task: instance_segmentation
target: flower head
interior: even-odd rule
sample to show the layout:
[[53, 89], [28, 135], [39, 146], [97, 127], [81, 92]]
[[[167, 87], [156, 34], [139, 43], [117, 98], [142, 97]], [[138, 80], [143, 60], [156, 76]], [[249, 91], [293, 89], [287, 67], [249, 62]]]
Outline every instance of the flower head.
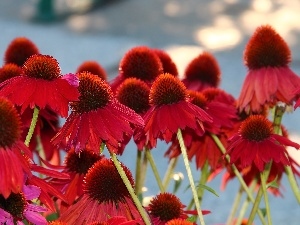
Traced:
[[184, 205], [183, 205], [178, 197], [171, 193], [161, 193], [154, 197], [151, 201], [148, 207], [148, 210], [150, 214], [154, 219], [152, 220], [157, 220], [156, 224], [164, 223], [170, 220], [177, 218], [187, 218], [187, 216], [184, 212]]
[[56, 145], [62, 145], [66, 140], [67, 144], [67, 149], [69, 149], [73, 146], [75, 147], [75, 151], [78, 152], [88, 146], [96, 151], [102, 143], [105, 143], [109, 150], [122, 155], [124, 149], [121, 144], [129, 141], [133, 133], [133, 128], [136, 127], [143, 126], [143, 119], [131, 109], [118, 102], [114, 96], [110, 86], [103, 80], [97, 76], [87, 72], [83, 72], [79, 74], [79, 85], [78, 89], [80, 93], [79, 101], [70, 102], [72, 111], [63, 127], [61, 129], [53, 139], [53, 143]]
[[17, 65], [13, 63], [8, 63], [6, 64], [1, 68], [0, 69], [0, 83], [8, 79], [16, 76], [20, 76], [22, 72], [22, 68]]
[[[0, 159], [1, 163], [0, 168], [1, 171], [0, 176], [0, 194], [7, 198], [11, 192], [17, 193], [21, 191], [22, 186], [24, 182], [24, 178], [25, 174], [29, 174], [30, 170], [26, 158], [32, 158], [32, 155], [30, 151], [24, 144], [20, 139], [22, 130], [21, 119], [19, 115], [11, 102], [1, 96], [0, 101], [0, 132]], [[12, 164], [14, 166], [14, 170], [10, 169]]]
[[85, 61], [81, 64], [80, 64], [76, 71], [76, 73], [87, 72], [89, 72], [93, 74], [98, 76], [104, 80], [107, 80], [107, 74], [104, 68], [96, 61]]
[[[41, 110], [47, 106], [65, 118], [68, 114], [68, 105], [70, 101], [77, 100], [79, 95], [77, 89], [61, 76], [58, 62], [51, 56], [38, 54], [32, 56], [27, 59], [22, 67], [23, 73], [21, 76], [17, 76], [7, 80], [1, 84], [0, 95], [5, 96], [18, 106], [21, 106], [21, 113], [23, 113], [27, 107], [33, 108], [38, 106]], [[22, 92], [18, 91], [22, 89]]]
[[221, 77], [221, 72], [217, 61], [213, 55], [211, 53], [207, 52], [203, 52], [191, 61], [188, 65], [185, 70], [184, 79], [181, 81], [186, 85], [187, 89], [198, 91], [202, 91], [204, 89], [208, 87], [218, 87]]
[[[89, 224], [96, 221], [106, 221], [110, 218], [116, 216], [120, 216], [124, 217], [128, 220], [142, 220], [134, 204], [126, 187], [112, 161], [108, 159], [104, 158], [95, 163], [89, 170], [85, 177], [84, 188], [84, 194], [75, 204], [71, 206], [61, 215], [60, 220], [72, 224], [74, 223], [79, 224]], [[134, 185], [132, 175], [129, 169], [121, 163], [122, 166], [131, 184]]]
[[134, 110], [136, 113], [141, 114], [145, 113], [150, 107], [149, 100], [149, 95], [150, 89], [147, 84], [143, 81], [136, 78], [127, 78], [118, 88], [116, 94], [116, 96], [120, 103]]
[[238, 107], [241, 111], [245, 110], [247, 112], [258, 112], [262, 111], [265, 105], [272, 106], [279, 102], [290, 104], [295, 100], [296, 95], [295, 90], [300, 88], [300, 79], [288, 66], [291, 60], [291, 53], [286, 43], [274, 29], [268, 25], [258, 27], [253, 35], [250, 39], [246, 47], [244, 55], [244, 61], [249, 70], [243, 85], [238, 101]]
[[178, 76], [178, 71], [176, 65], [173, 61], [169, 54], [165, 51], [160, 49], [153, 49], [153, 51], [159, 58], [162, 64], [163, 68], [163, 72], [165, 73], [169, 73], [175, 76]]
[[183, 130], [187, 128], [194, 130], [198, 135], [202, 135], [204, 133], [203, 122], [211, 122], [211, 117], [207, 114], [199, 107], [191, 103], [184, 84], [177, 78], [170, 74], [162, 74], [154, 81], [150, 91], [149, 99], [151, 107], [144, 116], [145, 124], [144, 133], [140, 131], [140, 135], [146, 134], [147, 143], [151, 148], [156, 146], [156, 141], [158, 138], [167, 142], [167, 143], [171, 141], [173, 137], [179, 129]]
[[38, 225], [46, 225], [47, 223], [46, 219], [38, 213], [47, 211], [46, 209], [40, 206], [35, 205], [31, 203], [31, 200], [38, 198], [40, 194], [40, 190], [38, 187], [31, 185], [25, 186], [24, 184], [22, 191], [15, 193], [11, 193], [8, 198], [4, 198], [4, 196], [0, 195], [0, 220], [1, 224], [12, 224], [16, 223], [22, 225], [24, 225], [23, 220]]
[[4, 60], [5, 64], [12, 63], [13, 63], [19, 66], [22, 66], [27, 59], [31, 56], [35, 54], [39, 54], [39, 51], [37, 47], [32, 41], [25, 37], [17, 37], [11, 41], [5, 52]]
[[120, 73], [110, 84], [114, 92], [119, 85], [123, 82], [123, 80], [127, 78], [134, 77], [142, 80], [148, 83], [152, 83], [158, 75], [160, 75], [163, 71], [163, 67], [161, 62], [159, 58], [153, 51], [153, 50], [145, 46], [138, 46], [131, 49], [125, 54], [120, 63], [119, 69]]
[[276, 163], [280, 163], [283, 165], [290, 165], [290, 162], [287, 156], [287, 152], [285, 146], [291, 146], [296, 148], [300, 148], [300, 145], [293, 142], [282, 136], [274, 134], [271, 122], [267, 120], [264, 116], [258, 115], [252, 115], [242, 122], [238, 133], [234, 135], [229, 139], [229, 143], [227, 148], [227, 152], [230, 156], [231, 160], [231, 163], [234, 163], [241, 168], [244, 168], [251, 165], [255, 165], [259, 171], [263, 171], [265, 164], [269, 163], [272, 159]]

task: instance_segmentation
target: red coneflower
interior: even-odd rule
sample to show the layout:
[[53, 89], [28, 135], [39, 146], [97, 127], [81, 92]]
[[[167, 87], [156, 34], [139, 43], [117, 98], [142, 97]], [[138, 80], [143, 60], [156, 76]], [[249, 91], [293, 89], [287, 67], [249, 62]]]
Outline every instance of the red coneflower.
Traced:
[[9, 64], [5, 64], [1, 69], [0, 67], [0, 83], [8, 79], [16, 76], [20, 76], [22, 73], [22, 68], [17, 65], [13, 63], [7, 63]]
[[6, 199], [10, 194], [11, 192], [18, 193], [22, 190], [22, 187], [24, 183], [24, 175], [30, 173], [30, 169], [24, 156], [32, 159], [32, 155], [30, 151], [24, 144], [20, 139], [22, 130], [21, 119], [13, 105], [10, 101], [2, 97], [0, 99], [0, 125], [1, 129], [0, 138], [0, 159], [1, 163], [0, 168], [0, 192]]
[[6, 198], [0, 194], [0, 220], [1, 224], [13, 224], [24, 225], [24, 219], [27, 223], [26, 224], [30, 223], [38, 225], [46, 225], [47, 223], [46, 219], [39, 213], [48, 211], [43, 207], [36, 205], [32, 204], [32, 200], [37, 199], [40, 194], [40, 188], [32, 185], [22, 185], [22, 191], [16, 193], [12, 193]]
[[96, 61], [88, 60], [90, 61], [85, 61], [81, 64], [79, 66], [76, 71], [76, 73], [87, 72], [89, 72], [93, 74], [98, 76], [104, 80], [107, 80], [107, 74], [104, 68]]
[[[51, 182], [53, 185], [63, 192], [67, 200], [69, 205], [73, 204], [76, 198], [83, 195], [83, 183], [84, 177], [91, 166], [103, 157], [98, 154], [96, 154], [94, 150], [91, 150], [87, 148], [77, 153], [72, 149], [69, 151], [67, 153], [64, 164], [65, 164], [65, 168], [61, 171], [70, 175], [70, 179], [66, 180], [67, 179], [52, 179]], [[64, 209], [65, 204], [62, 202], [62, 206]], [[61, 210], [62, 213], [62, 207]]]
[[27, 59], [31, 56], [35, 54], [39, 54], [39, 51], [37, 47], [32, 41], [25, 37], [18, 37], [14, 39], [13, 39], [8, 46], [5, 52], [4, 60], [5, 64], [12, 63], [13, 63], [19, 66], [22, 66]]
[[[126, 187], [112, 161], [108, 159], [104, 158], [95, 163], [89, 170], [85, 177], [84, 188], [84, 194], [75, 204], [71, 206], [61, 215], [60, 220], [69, 224], [78, 224], [85, 225], [97, 221], [105, 221], [114, 216], [122, 216], [129, 220], [133, 220], [142, 221], [140, 215], [135, 206]], [[134, 185], [134, 182], [130, 170], [121, 163], [121, 165], [131, 184]]]
[[[225, 145], [227, 137], [226, 136], [226, 130], [231, 129], [234, 125], [234, 121], [237, 120], [236, 109], [234, 105], [234, 101], [230, 104], [226, 101], [219, 101], [223, 98], [221, 96], [226, 93], [216, 88], [208, 88], [205, 96], [204, 92], [188, 91], [192, 103], [201, 108], [209, 115], [213, 118], [213, 123], [204, 123], [205, 133], [203, 136], [199, 136], [191, 130], [187, 130], [182, 132], [182, 133], [187, 150], [188, 156], [190, 160], [195, 156], [197, 168], [202, 168], [207, 160], [212, 169], [215, 169], [219, 167], [223, 164], [222, 154], [214, 141], [211, 136], [211, 134], [216, 134], [224, 145]], [[178, 141], [174, 141], [167, 151], [165, 155], [171, 158], [176, 157], [181, 154], [180, 147]]]
[[184, 219], [180, 219], [180, 218], [178, 219], [174, 219], [169, 221], [164, 225], [196, 225], [196, 223], [191, 222]]
[[145, 46], [138, 46], [131, 49], [125, 54], [120, 63], [119, 69], [120, 71], [119, 75], [110, 83], [112, 90], [115, 91], [120, 84], [127, 78], [134, 77], [142, 80], [150, 84], [155, 80], [155, 78], [163, 72], [163, 67], [161, 62], [159, 58], [153, 51], [153, 50]]
[[239, 130], [237, 134], [233, 135], [228, 141], [227, 153], [230, 155], [230, 162], [236, 164], [240, 168], [244, 168], [251, 165], [255, 165], [259, 171], [263, 171], [266, 163], [267, 165], [272, 159], [275, 163], [279, 163], [283, 165], [290, 165], [290, 161], [288, 158], [288, 153], [285, 146], [290, 146], [299, 149], [300, 145], [291, 141], [284, 137], [273, 133], [272, 123], [263, 116], [259, 115], [252, 115], [242, 122]]
[[[195, 214], [196, 216], [197, 212], [195, 211], [188, 211], [184, 210], [184, 206], [185, 207], [177, 196], [171, 193], [161, 193], [157, 195], [150, 201], [150, 202], [149, 206], [147, 208], [152, 218], [152, 223], [155, 225], [162, 225], [166, 224], [170, 220], [179, 218], [186, 219], [188, 218], [188, 214]], [[210, 212], [208, 211], [203, 211], [203, 214], [207, 214]]]
[[169, 54], [165, 51], [160, 49], [153, 49], [154, 53], [158, 56], [162, 64], [163, 68], [163, 72], [165, 73], [169, 73], [177, 77], [178, 75], [178, 71], [176, 66]]
[[[161, 74], [154, 82], [150, 90], [150, 94], [149, 96], [151, 108], [147, 112], [144, 117], [145, 123], [144, 133], [146, 134], [147, 143], [151, 149], [155, 147], [158, 138], [167, 142], [170, 142], [179, 129], [183, 130], [187, 128], [194, 130], [198, 135], [202, 135], [204, 133], [203, 122], [211, 122], [211, 118], [207, 113], [197, 106], [191, 103], [187, 93], [186, 87], [184, 85], [179, 79], [170, 74]], [[143, 132], [139, 133], [143, 135]]]
[[218, 87], [220, 82], [221, 76], [221, 72], [217, 61], [213, 55], [211, 53], [207, 52], [203, 52], [191, 61], [185, 69], [184, 78], [182, 81], [188, 89], [197, 91], [201, 91], [208, 87]]
[[62, 128], [53, 139], [53, 143], [56, 145], [60, 145], [66, 141], [67, 149], [69, 149], [74, 146], [76, 152], [88, 146], [96, 151], [100, 147], [102, 143], [105, 143], [109, 150], [115, 153], [122, 154], [124, 149], [120, 149], [120, 148], [124, 142], [129, 141], [133, 133], [133, 128], [136, 127], [143, 126], [144, 123], [142, 118], [132, 110], [117, 101], [109, 85], [103, 80], [97, 76], [87, 72], [78, 73], [79, 81], [79, 85], [78, 89], [80, 93], [79, 101], [70, 102], [72, 111]]
[[[67, 117], [69, 108], [68, 105], [70, 101], [74, 101], [78, 99], [79, 94], [76, 87], [72, 86], [67, 80], [62, 78], [58, 62], [52, 56], [44, 55], [34, 55], [28, 58], [22, 67], [23, 71], [23, 75], [14, 77], [1, 83], [0, 95], [4, 96], [11, 100], [15, 104], [21, 107], [21, 114], [28, 107], [32, 108], [37, 107], [41, 109], [48, 107], [63, 117]], [[22, 92], [18, 91], [22, 89]]]
[[238, 101], [238, 107], [240, 111], [244, 110], [248, 111], [260, 111], [265, 104], [272, 106], [280, 101], [287, 104], [291, 104], [295, 97], [294, 90], [300, 88], [300, 79], [288, 66], [291, 60], [291, 53], [289, 47], [279, 34], [269, 25], [265, 25], [257, 28], [254, 34], [250, 39], [246, 47], [244, 54], [244, 61], [249, 70], [244, 82]]

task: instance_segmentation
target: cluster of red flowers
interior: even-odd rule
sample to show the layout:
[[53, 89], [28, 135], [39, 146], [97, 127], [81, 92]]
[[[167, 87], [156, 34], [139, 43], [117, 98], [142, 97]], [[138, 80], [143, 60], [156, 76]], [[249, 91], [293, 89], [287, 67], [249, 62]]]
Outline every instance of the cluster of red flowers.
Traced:
[[[267, 183], [275, 180], [279, 184], [287, 166], [291, 167], [295, 175], [299, 175], [299, 166], [286, 149], [289, 145], [299, 150], [300, 145], [289, 140], [287, 132], [281, 124], [273, 123], [268, 119], [270, 109], [293, 107], [297, 108], [300, 104], [300, 79], [289, 67], [291, 53], [286, 43], [272, 27], [266, 25], [258, 28], [247, 44], [244, 55], [245, 64], [249, 69], [238, 100], [220, 88], [221, 72], [217, 61], [211, 53], [203, 52], [188, 64], [181, 80], [175, 64], [165, 51], [142, 46], [132, 48], [125, 54], [120, 63], [119, 75], [110, 82], [104, 69], [97, 61], [87, 61], [78, 66], [76, 72], [62, 75], [58, 62], [54, 57], [42, 54], [34, 43], [24, 37], [18, 37], [10, 43], [4, 55], [4, 64], [0, 69], [0, 162], [0, 224], [24, 224], [24, 220], [39, 225], [48, 224], [78, 224], [82, 225], [107, 224], [116, 225], [147, 224], [112, 160], [103, 155], [104, 146], [112, 156], [126, 154], [126, 146], [131, 140], [136, 144], [138, 153], [156, 148], [158, 140], [170, 143], [165, 155], [171, 159], [181, 156], [181, 147], [177, 135], [181, 130], [189, 161], [195, 160], [197, 169], [202, 170], [206, 167], [205, 182], [216, 174], [225, 170], [224, 183], [235, 177], [231, 166], [235, 165], [248, 186], [271, 164]], [[195, 211], [187, 209], [173, 193], [164, 192], [156, 195], [144, 209], [152, 224], [161, 225], [186, 225], [195, 224], [190, 217]], [[121, 167], [133, 189], [136, 185], [130, 170], [120, 161]], [[55, 216], [50, 223], [46, 219], [48, 215]], [[60, 125], [61, 118], [66, 118], [65, 124]], [[220, 143], [227, 152], [220, 151]], [[139, 189], [135, 189], [137, 195], [141, 194]], [[202, 210], [203, 215], [210, 212]]]

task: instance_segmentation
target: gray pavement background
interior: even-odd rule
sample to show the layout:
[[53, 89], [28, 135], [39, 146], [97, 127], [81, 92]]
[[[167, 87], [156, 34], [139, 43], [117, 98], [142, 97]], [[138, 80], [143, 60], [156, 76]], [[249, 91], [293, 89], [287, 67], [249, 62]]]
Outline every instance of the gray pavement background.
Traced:
[[[222, 72], [222, 79], [221, 88], [237, 97], [247, 71], [243, 64], [242, 56], [245, 45], [257, 26], [265, 24], [271, 24], [285, 40], [291, 48], [293, 60], [290, 67], [300, 76], [300, 2], [296, 0], [257, 0], [253, 1], [241, 0], [154, 0], [150, 1], [142, 0], [115, 0], [92, 10], [82, 10], [83, 6], [77, 6], [90, 1], [70, 0], [55, 0], [55, 8], [59, 19], [53, 22], [45, 23], [37, 22], [32, 20], [37, 0], [0, 0], [0, 7], [0, 54], [3, 54], [10, 41], [17, 36], [25, 36], [31, 39], [39, 48], [42, 53], [54, 56], [59, 62], [63, 73], [74, 72], [79, 64], [85, 60], [95, 59], [107, 70], [110, 80], [118, 74], [118, 65], [121, 58], [127, 50], [134, 46], [141, 45], [164, 49], [168, 51], [177, 65], [181, 75], [185, 67], [190, 60], [204, 50], [212, 52], [219, 62]], [[220, 177], [209, 184], [220, 194], [219, 198], [207, 193], [202, 208], [212, 210], [212, 214], [205, 217], [208, 224], [216, 224], [225, 222], [235, 193], [238, 187], [236, 182], [230, 183], [224, 192], [219, 190]], [[294, 224], [299, 224], [300, 218], [300, 208], [290, 191], [289, 186], [285, 180], [285, 199], [271, 198], [272, 206], [273, 225]], [[284, 123], [294, 139], [300, 143], [300, 115], [299, 110], [285, 116]], [[120, 158], [134, 171], [134, 165], [131, 160], [135, 155], [135, 147], [131, 142], [128, 153]], [[148, 195], [154, 195], [158, 190], [150, 181], [154, 179], [150, 170], [147, 179]], [[154, 157], [162, 158], [163, 153], [166, 146], [162, 144], [153, 150]], [[188, 193], [182, 191], [183, 202], [187, 203], [190, 197]], [[167, 166], [167, 160], [158, 163], [163, 172]], [[183, 164], [178, 164], [178, 170], [184, 172]], [[197, 177], [197, 171], [193, 170], [195, 177]], [[255, 224], [260, 224], [257, 220]]]

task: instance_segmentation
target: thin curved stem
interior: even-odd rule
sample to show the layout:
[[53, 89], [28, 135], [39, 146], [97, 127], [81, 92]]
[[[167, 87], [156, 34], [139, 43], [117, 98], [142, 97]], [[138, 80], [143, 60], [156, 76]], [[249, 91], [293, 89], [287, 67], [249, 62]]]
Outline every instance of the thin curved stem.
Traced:
[[168, 167], [163, 179], [163, 186], [166, 191], [167, 189], [169, 184], [172, 176], [173, 176], [174, 170], [177, 164], [179, 157], [174, 157], [176, 158], [172, 158], [169, 163]]
[[288, 179], [289, 182], [292, 190], [299, 204], [300, 204], [300, 190], [295, 177], [293, 172], [291, 168], [291, 166], [285, 166], [285, 169]]
[[264, 172], [260, 173], [261, 185], [263, 192], [263, 196], [264, 196], [266, 212], [267, 216], [268, 224], [272, 224], [270, 209], [269, 201], [268, 196], [266, 184], [266, 174], [267, 173]]
[[38, 118], [39, 113], [39, 109], [36, 107], [35, 106], [33, 113], [33, 115], [29, 129], [29, 130], [26, 137], [25, 142], [24, 142], [27, 147], [29, 147], [29, 144], [34, 132]]
[[234, 201], [229, 215], [226, 223], [227, 225], [231, 225], [233, 224], [233, 220], [238, 208], [239, 204], [241, 200], [242, 195], [244, 190], [242, 186], [240, 186], [239, 190], [236, 195]]
[[187, 157], [187, 152], [183, 139], [182, 134], [180, 129], [178, 129], [177, 136], [180, 146], [184, 162], [189, 180], [193, 195], [195, 204], [201, 225], [205, 225], [204, 218], [202, 213], [198, 196], [194, 182], [191, 170], [189, 164], [188, 155]]
[[146, 225], [151, 225], [150, 219], [149, 218], [146, 212], [138, 198], [134, 192], [134, 190], [126, 174], [117, 158], [116, 154], [109, 151], [111, 157], [115, 166], [123, 181], [133, 200], [140, 214]]
[[140, 201], [142, 201], [142, 191], [141, 174], [141, 167], [142, 155], [142, 151], [137, 150], [136, 165], [135, 182], [135, 192], [137, 196], [138, 196]]
[[150, 164], [154, 175], [158, 185], [161, 193], [164, 193], [165, 191], [165, 190], [162, 183], [157, 167], [153, 158], [151, 152], [148, 148], [145, 148], [145, 152], [147, 159], [148, 160]]

